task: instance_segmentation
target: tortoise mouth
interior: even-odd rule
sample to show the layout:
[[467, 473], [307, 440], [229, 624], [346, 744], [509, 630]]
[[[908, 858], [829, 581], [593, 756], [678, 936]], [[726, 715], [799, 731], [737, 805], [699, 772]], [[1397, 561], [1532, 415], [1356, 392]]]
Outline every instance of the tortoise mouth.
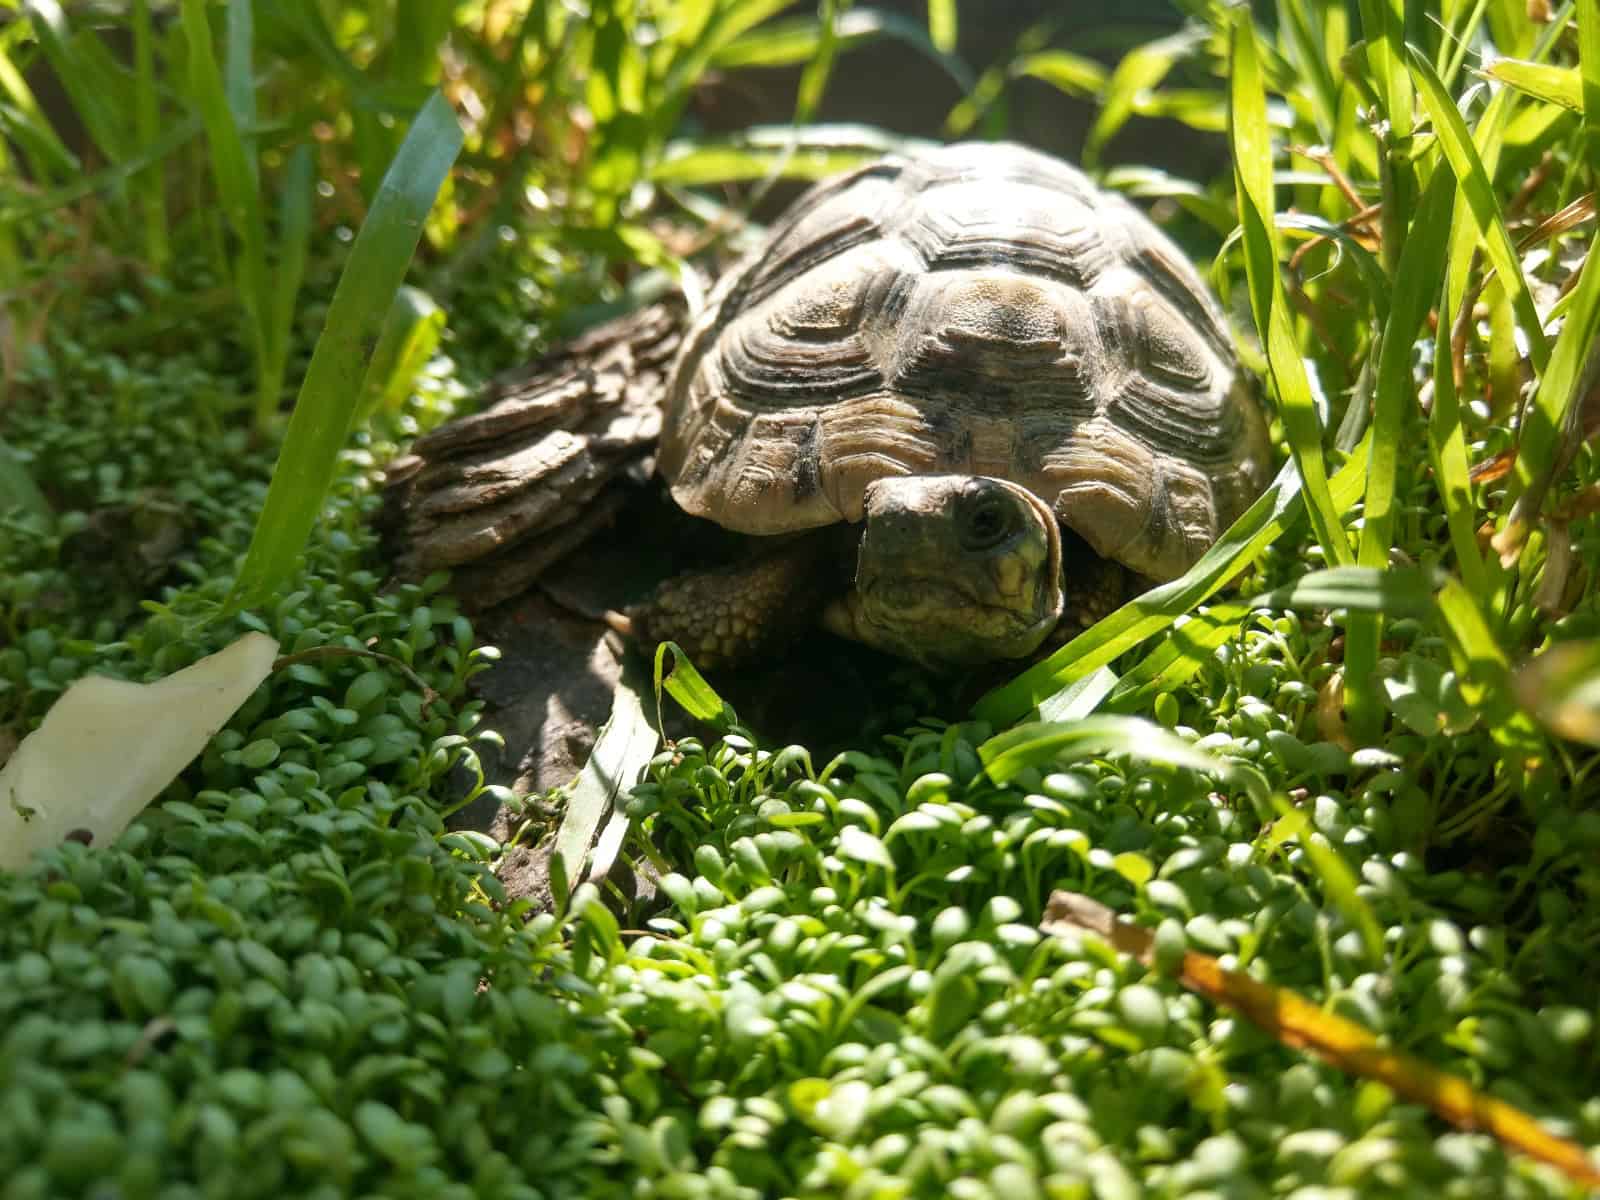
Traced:
[[[947, 577], [926, 575], [912, 575], [898, 572], [892, 575], [879, 574], [863, 578], [858, 583], [858, 591], [872, 600], [878, 624], [904, 626], [921, 624], [930, 619], [940, 619], [949, 624], [959, 613], [969, 618], [981, 616], [986, 623], [1000, 622], [1019, 630], [1037, 623], [1031, 616], [1008, 604], [984, 600], [972, 589], [964, 587]], [[883, 621], [884, 615], [892, 615], [893, 620]]]

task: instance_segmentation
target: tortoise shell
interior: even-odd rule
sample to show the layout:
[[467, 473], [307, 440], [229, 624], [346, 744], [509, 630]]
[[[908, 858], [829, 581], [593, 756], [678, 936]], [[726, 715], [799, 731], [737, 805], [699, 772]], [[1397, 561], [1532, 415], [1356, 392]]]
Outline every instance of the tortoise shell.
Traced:
[[814, 186], [780, 219], [761, 248], [725, 276], [687, 336], [672, 374], [658, 464], [681, 508], [743, 533], [774, 534], [863, 519], [863, 492], [874, 479], [905, 474], [972, 474], [1004, 478], [1031, 490], [1098, 553], [1156, 580], [1184, 572], [1264, 488], [1270, 459], [1265, 426], [1213, 299], [1179, 249], [1133, 206], [1054, 158], [1010, 143], [963, 143], [875, 163]]

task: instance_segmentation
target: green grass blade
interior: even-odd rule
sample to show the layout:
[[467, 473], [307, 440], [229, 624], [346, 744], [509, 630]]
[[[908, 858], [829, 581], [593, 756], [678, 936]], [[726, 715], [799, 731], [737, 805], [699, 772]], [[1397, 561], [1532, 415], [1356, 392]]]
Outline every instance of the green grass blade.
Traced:
[[[1396, 273], [1389, 313], [1383, 329], [1376, 380], [1372, 437], [1357, 563], [1363, 568], [1378, 569], [1387, 565], [1394, 534], [1397, 479], [1401, 454], [1407, 448], [1406, 426], [1416, 407], [1412, 370], [1413, 352], [1435, 298], [1435, 281], [1443, 270], [1448, 245], [1449, 219], [1454, 200], [1454, 181], [1447, 172], [1436, 171], [1407, 234]], [[1371, 742], [1377, 735], [1384, 711], [1376, 677], [1384, 608], [1354, 613], [1347, 625], [1345, 690], [1347, 715], [1357, 740]]]
[[799, 127], [811, 122], [821, 102], [836, 59], [839, 42], [838, 19], [843, 7], [848, 7], [849, 0], [822, 0], [820, 12], [821, 38], [815, 54], [803, 69], [798, 86], [793, 123]]
[[1410, 135], [1413, 125], [1413, 87], [1406, 68], [1404, 38], [1404, 15], [1400, 0], [1359, 0], [1369, 68], [1393, 136], [1398, 139]]
[[1272, 172], [1272, 149], [1266, 118], [1265, 92], [1258, 61], [1254, 29], [1246, 9], [1234, 16], [1231, 40], [1231, 76], [1230, 131], [1245, 264], [1256, 327], [1267, 355], [1290, 448], [1301, 476], [1312, 526], [1330, 564], [1347, 564], [1352, 558], [1339, 513], [1329, 494], [1320, 423], [1305, 366], [1294, 337], [1289, 308], [1279, 270]]
[[1385, 613], [1397, 617], [1424, 618], [1435, 612], [1434, 591], [1439, 576], [1420, 567], [1382, 568], [1363, 566], [1346, 566], [1310, 572], [1288, 585], [1252, 598], [1249, 602], [1251, 607], [1273, 609], [1347, 610], [1352, 612]]
[[1104, 88], [1102, 106], [1087, 135], [1082, 157], [1084, 164], [1091, 169], [1098, 165], [1102, 149], [1136, 112], [1136, 104], [1141, 94], [1157, 87], [1179, 61], [1195, 51], [1202, 42], [1197, 31], [1186, 30], [1137, 47], [1127, 53], [1114, 69]]
[[[160, 100], [155, 66], [154, 37], [148, 0], [135, 0], [132, 21], [134, 52], [135, 106], [134, 118], [136, 138], [140, 147], [147, 149], [156, 143], [160, 135]], [[158, 159], [136, 176], [147, 264], [157, 275], [163, 272], [170, 256], [165, 195], [165, 174]]]
[[1100, 706], [1119, 684], [1119, 676], [1108, 667], [1101, 668], [1071, 683], [1039, 704], [1038, 709], [1040, 720], [1047, 723], [1078, 720], [1088, 716]]
[[797, 129], [792, 126], [756, 126], [728, 139], [686, 139], [669, 143], [648, 174], [655, 183], [692, 187], [739, 180], [764, 179], [776, 172], [780, 178], [817, 179], [881, 158], [884, 154], [913, 152], [933, 144], [919, 139], [901, 138], [869, 126], [838, 124], [816, 124]]
[[1459, 580], [1449, 579], [1439, 591], [1437, 601], [1464, 701], [1482, 712], [1491, 736], [1509, 762], [1522, 768], [1540, 759], [1544, 753], [1543, 739], [1529, 714], [1515, 703], [1515, 692], [1508, 660], [1489, 627], [1477, 602]]
[[956, 0], [927, 0], [927, 24], [928, 34], [932, 44], [944, 53], [955, 53], [958, 39], [958, 14]]
[[[1504, 558], [1521, 547], [1564, 460], [1563, 434], [1586, 379], [1592, 379], [1595, 336], [1600, 330], [1600, 265], [1591, 249], [1584, 262], [1577, 287], [1570, 295], [1570, 305], [1546, 368], [1541, 371], [1533, 399], [1524, 414], [1512, 485], [1507, 492], [1517, 500], [1493, 543]], [[1578, 17], [1584, 93], [1583, 146], [1593, 168], [1600, 151], [1600, 18], [1591, 5], [1580, 5]]]
[[[1270, 487], [1186, 574], [1127, 603], [1044, 660], [979, 699], [973, 714], [997, 727], [1007, 725], [1024, 717], [1046, 698], [1164, 630], [1230, 581], [1302, 515], [1304, 508], [1299, 478], [1292, 463], [1286, 464]], [[1366, 467], [1364, 443], [1331, 483], [1333, 501], [1348, 508], [1360, 494]]]
[[356, 239], [336, 289], [297, 400], [262, 511], [229, 603], [232, 608], [252, 607], [269, 599], [292, 573], [322, 505], [358, 403], [368, 357], [416, 247], [428, 212], [462, 145], [463, 133], [454, 113], [441, 94], [436, 92], [416, 117], [386, 175]]
[[243, 0], [227, 0], [225, 19], [225, 93], [236, 123], [242, 128], [254, 127], [257, 115], [256, 94], [253, 65], [255, 41], [254, 19], [251, 5]]
[[1513, 59], [1500, 59], [1484, 67], [1483, 75], [1541, 101], [1559, 106], [1571, 112], [1582, 113], [1585, 109], [1585, 80], [1577, 69]]
[[27, 0], [23, 10], [32, 17], [32, 27], [46, 58], [61, 84], [94, 144], [108, 163], [117, 163], [133, 149], [125, 116], [114, 101], [115, 78], [95, 70], [97, 65], [87, 48], [91, 44], [99, 44], [91, 30], [73, 34], [57, 0]]
[[1583, 115], [1583, 147], [1592, 180], [1600, 178], [1600, 13], [1596, 13], [1593, 4], [1579, 4], [1577, 18], [1582, 101], [1580, 110]]
[[1249, 606], [1239, 604], [1223, 604], [1190, 616], [1174, 626], [1163, 643], [1123, 676], [1109, 696], [1105, 706], [1113, 712], [1132, 713], [1148, 711], [1160, 694], [1174, 690], [1188, 681], [1207, 664], [1215, 661], [1215, 651], [1237, 635], [1250, 614]]
[[568, 793], [566, 808], [551, 851], [550, 877], [557, 909], [565, 908], [571, 883], [579, 880], [601, 824], [617, 812], [619, 798], [634, 785], [654, 754], [659, 738], [643, 702], [643, 690], [627, 669], [616, 685], [611, 715], [600, 730], [591, 754]]
[[1300, 79], [1309, 84], [1309, 95], [1319, 138], [1326, 143], [1332, 144], [1338, 119], [1338, 86], [1335, 81], [1321, 33], [1313, 19], [1310, 0], [1278, 0], [1279, 25], [1286, 50], [1292, 53], [1293, 63]]
[[1237, 228], [1233, 207], [1218, 199], [1204, 187], [1192, 181], [1176, 177], [1154, 168], [1139, 166], [1116, 166], [1107, 169], [1099, 182], [1106, 187], [1134, 198], [1148, 200], [1171, 199], [1192, 216], [1203, 222], [1219, 234], [1227, 235]]
[[[659, 711], [662, 688], [692, 717], [724, 733], [738, 723], [737, 714], [700, 673], [684, 650], [673, 641], [658, 644], [654, 658], [654, 671], [657, 707]], [[671, 666], [666, 664], [670, 656]]]
[[[1451, 545], [1455, 553], [1458, 571], [1473, 595], [1490, 596], [1490, 578], [1477, 541], [1478, 511], [1473, 497], [1467, 443], [1450, 353], [1435, 353], [1433, 404], [1428, 423], [1428, 448], [1436, 486], [1444, 508]], [[1449, 312], [1454, 285], [1448, 272], [1441, 288], [1440, 312]]]
[[1474, 0], [1470, 9], [1464, 4], [1456, 4], [1454, 13], [1447, 13], [1445, 19], [1446, 32], [1440, 43], [1439, 74], [1448, 87], [1455, 87], [1465, 60], [1473, 45], [1487, 8], [1487, 0]]
[[7, 135], [14, 140], [29, 164], [33, 181], [42, 186], [76, 176], [83, 169], [78, 159], [61, 140], [48, 118], [41, 109], [31, 87], [13, 62], [5, 47], [0, 44], [0, 94], [5, 100], [5, 125]]
[[1269, 800], [1281, 823], [1290, 824], [1329, 900], [1359, 932], [1372, 964], [1377, 965], [1384, 961], [1384, 939], [1382, 929], [1371, 908], [1358, 891], [1358, 879], [1344, 859], [1312, 828], [1306, 811], [1293, 807], [1282, 795], [1274, 793]]
[[407, 285], [401, 287], [389, 312], [363, 382], [363, 399], [356, 418], [361, 421], [380, 408], [397, 410], [411, 393], [418, 376], [438, 349], [445, 327], [446, 315], [428, 294], [417, 288]]
[[[823, 24], [813, 16], [793, 20], [773, 21], [730, 42], [711, 57], [710, 65], [723, 70], [745, 67], [780, 67], [810, 62], [818, 53], [823, 37]], [[937, 48], [922, 25], [902, 14], [874, 8], [856, 8], [840, 14], [835, 23], [839, 53], [880, 40], [894, 40], [911, 47], [941, 67], [964, 93], [974, 85], [972, 70], [957, 57]]]
[[1511, 298], [1521, 328], [1529, 343], [1529, 357], [1540, 376], [1548, 365], [1549, 349], [1533, 300], [1489, 178], [1472, 136], [1428, 58], [1414, 47], [1409, 47], [1410, 66], [1444, 155], [1466, 200], [1490, 261]]
[[1023, 56], [1014, 63], [1010, 72], [1013, 77], [1033, 77], [1049, 83], [1065, 94], [1078, 97], [1098, 96], [1107, 85], [1108, 71], [1099, 61], [1058, 49], [1051, 49]]
[[[270, 339], [267, 329], [267, 285], [265, 231], [256, 170], [234, 118], [224, 81], [215, 56], [205, 0], [182, 0], [181, 19], [189, 53], [189, 90], [204, 122], [218, 196], [227, 221], [240, 243], [234, 271], [260, 382], [264, 384], [270, 355]], [[258, 393], [257, 422], [260, 427], [275, 410], [278, 397]]]
[[187, 118], [176, 123], [154, 143], [120, 162], [56, 188], [40, 196], [31, 197], [20, 203], [0, 204], [0, 221], [9, 222], [23, 221], [68, 205], [88, 195], [112, 190], [170, 154], [204, 131], [199, 119]]
[[1055, 29], [1055, 22], [1041, 21], [1028, 27], [1018, 36], [1009, 59], [993, 63], [978, 76], [947, 114], [943, 128], [945, 138], [955, 138], [967, 134], [981, 118], [991, 119], [992, 110], [1003, 107], [1006, 89], [1016, 64], [1027, 57], [1043, 51]]
[[700, 77], [716, 54], [734, 40], [790, 6], [790, 0], [733, 0], [713, 7], [713, 14], [698, 31], [692, 42], [677, 55], [666, 75], [663, 86], [664, 94], [670, 97], [684, 95]]
[[1510, 494], [1520, 493], [1506, 522], [1494, 539], [1494, 546], [1503, 556], [1515, 552], [1535, 523], [1545, 497], [1565, 459], [1564, 432], [1584, 388], [1579, 386], [1592, 376], [1596, 334], [1600, 332], [1600, 256], [1591, 251], [1586, 258], [1569, 309], [1545, 371], [1540, 375], [1532, 401], [1524, 413]]
[[1123, 754], [1140, 761], [1163, 763], [1226, 779], [1243, 789], [1260, 810], [1268, 807], [1270, 795], [1265, 779], [1252, 767], [1215, 758], [1154, 723], [1140, 718], [1117, 715], [1101, 715], [1065, 722], [1034, 722], [996, 734], [977, 748], [986, 776], [1001, 786], [1029, 768], [1046, 768], [1061, 762]]

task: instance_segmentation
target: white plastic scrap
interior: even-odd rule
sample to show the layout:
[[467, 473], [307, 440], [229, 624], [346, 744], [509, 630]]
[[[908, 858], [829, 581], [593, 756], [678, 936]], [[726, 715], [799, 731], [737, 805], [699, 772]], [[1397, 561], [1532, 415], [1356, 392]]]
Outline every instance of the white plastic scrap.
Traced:
[[69, 836], [87, 835], [93, 845], [108, 845], [202, 750], [269, 673], [280, 648], [273, 638], [250, 632], [222, 650], [152, 684], [139, 684], [93, 676], [73, 683], [51, 708], [39, 728], [22, 740], [0, 773], [0, 869], [19, 869], [38, 850], [55, 845]]

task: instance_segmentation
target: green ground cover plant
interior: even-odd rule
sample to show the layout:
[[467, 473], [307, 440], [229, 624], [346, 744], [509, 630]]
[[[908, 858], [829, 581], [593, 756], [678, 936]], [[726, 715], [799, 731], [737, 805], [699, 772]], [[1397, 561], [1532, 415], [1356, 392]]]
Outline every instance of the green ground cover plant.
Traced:
[[[930, 1], [924, 18], [831, 0], [797, 13], [775, 0], [146, 2], [107, 7], [0, 3], [0, 372], [0, 741], [25, 736], [69, 682], [90, 671], [150, 680], [254, 628], [277, 638], [287, 659], [145, 816], [112, 846], [60, 845], [0, 884], [0, 1196], [1320, 1197], [1581, 1196], [1577, 1180], [1283, 1042], [1181, 985], [1164, 954], [1184, 946], [1303, 996], [1587, 1146], [1599, 1146], [1600, 739], [1593, 372], [1600, 270], [1591, 269], [1600, 25], [1592, 5], [1294, 0], [1243, 8], [1185, 0], [1179, 31], [1103, 30], [1094, 55], [1046, 22], [993, 63], [960, 58], [969, 6]], [[495, 872], [503, 847], [445, 821], [484, 791], [523, 812], [527, 840], [555, 835], [563, 796], [519, 798], [484, 782], [482, 710], [467, 684], [492, 659], [440, 579], [389, 588], [373, 525], [376, 473], [407, 437], [461, 409], [486, 375], [684, 266], [679, 231], [725, 235], [777, 175], [812, 177], [897, 144], [883, 131], [817, 123], [834, 70], [888, 38], [927, 58], [962, 89], [946, 132], [1000, 137], [1030, 87], [1094, 97], [1084, 161], [1164, 214], [1211, 270], [1272, 409], [1283, 468], [1272, 489], [1186, 577], [1135, 600], [978, 703], [822, 760], [818, 748], [761, 744], [681, 666], [665, 691], [715, 725], [660, 749], [619, 801], [622, 858], [660, 871], [657, 903], [578, 883], [550, 913], [507, 895]], [[791, 125], [710, 135], [691, 103], [711, 73], [800, 66]], [[1094, 938], [1039, 931], [1054, 888], [1082, 893], [1157, 932], [1149, 967]], [[1128, 137], [1153, 118], [1217, 140], [1232, 168], [1205, 180], [1127, 164]], [[392, 200], [391, 163], [421, 187], [377, 274], [362, 269]]]

